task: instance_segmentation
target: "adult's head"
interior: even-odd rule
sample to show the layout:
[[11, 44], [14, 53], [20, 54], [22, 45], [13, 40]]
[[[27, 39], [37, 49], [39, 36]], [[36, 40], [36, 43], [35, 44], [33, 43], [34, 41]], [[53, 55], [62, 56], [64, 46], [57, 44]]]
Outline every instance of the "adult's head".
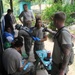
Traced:
[[11, 14], [13, 11], [10, 9], [8, 9], [7, 12], [7, 14]]
[[57, 28], [59, 29], [64, 26], [64, 21], [65, 23], [66, 16], [64, 12], [59, 12], [55, 13], [53, 18], [54, 24], [56, 27]]
[[42, 24], [42, 22], [40, 18], [37, 18], [36, 21], [35, 27], [40, 28], [41, 28]]
[[26, 4], [23, 5], [24, 11], [28, 11], [28, 5]]
[[23, 38], [21, 37], [16, 37], [13, 42], [12, 44], [14, 48], [18, 51], [20, 51], [23, 45]]

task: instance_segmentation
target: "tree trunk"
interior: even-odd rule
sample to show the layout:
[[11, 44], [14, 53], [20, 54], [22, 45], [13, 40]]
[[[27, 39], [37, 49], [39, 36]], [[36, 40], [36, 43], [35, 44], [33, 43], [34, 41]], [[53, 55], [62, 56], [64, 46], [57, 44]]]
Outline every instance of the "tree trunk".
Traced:
[[62, 0], [54, 0], [54, 3], [61, 2], [62, 4]]
[[3, 5], [2, 0], [0, 2], [0, 19], [1, 19], [3, 12]]
[[41, 4], [39, 4], [39, 9], [41, 14]]
[[12, 0], [10, 0], [10, 7], [13, 12], [13, 4]]
[[58, 1], [59, 0], [54, 0], [54, 3], [57, 3]]
[[71, 4], [74, 4], [74, 0], [71, 0]]
[[39, 2], [39, 8], [41, 14], [41, 8], [42, 0], [38, 0]]

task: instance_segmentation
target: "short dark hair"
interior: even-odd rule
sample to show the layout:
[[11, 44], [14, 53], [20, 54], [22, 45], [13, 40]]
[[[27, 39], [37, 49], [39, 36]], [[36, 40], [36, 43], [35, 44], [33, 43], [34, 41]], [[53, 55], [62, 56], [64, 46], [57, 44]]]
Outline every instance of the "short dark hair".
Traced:
[[37, 24], [38, 20], [41, 20], [41, 18], [36, 18], [36, 22]]
[[36, 26], [37, 28], [37, 22], [42, 19], [40, 18], [36, 18], [35, 28]]
[[59, 20], [64, 21], [66, 18], [66, 16], [64, 12], [57, 12], [55, 13], [53, 18]]
[[29, 6], [27, 4], [23, 4], [23, 9], [24, 7], [25, 6]]
[[9, 27], [8, 27], [4, 29], [6, 30], [4, 31], [8, 31], [8, 28], [12, 29]]
[[15, 39], [14, 37], [14, 42], [13, 47], [22, 47], [23, 45], [23, 38], [21, 37], [16, 37]]
[[9, 10], [8, 8], [7, 13], [9, 13], [13, 12], [10, 8]]
[[27, 4], [23, 4], [23, 6], [29, 6]]

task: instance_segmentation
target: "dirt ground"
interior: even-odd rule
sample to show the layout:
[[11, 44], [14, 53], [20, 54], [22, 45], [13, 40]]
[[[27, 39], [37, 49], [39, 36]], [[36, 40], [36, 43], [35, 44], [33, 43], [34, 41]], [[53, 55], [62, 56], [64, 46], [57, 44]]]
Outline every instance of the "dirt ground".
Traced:
[[[53, 47], [54, 43], [50, 40], [48, 38], [46, 42], [45, 40], [45, 48], [46, 50], [50, 50], [52, 53], [53, 49]], [[67, 75], [75, 75], [75, 60], [74, 58], [74, 63], [70, 66], [69, 67], [69, 71]], [[74, 44], [75, 46], [75, 41]], [[75, 47], [74, 46], [74, 48], [75, 48]], [[74, 51], [75, 53], [75, 50]]]

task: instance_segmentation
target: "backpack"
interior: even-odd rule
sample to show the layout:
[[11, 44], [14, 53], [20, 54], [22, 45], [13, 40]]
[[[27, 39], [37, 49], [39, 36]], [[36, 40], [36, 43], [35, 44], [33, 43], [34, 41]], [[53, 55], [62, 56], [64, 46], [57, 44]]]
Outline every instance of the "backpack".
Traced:
[[[72, 48], [70, 54], [69, 62], [68, 65], [72, 65], [74, 61], [74, 53], [73, 48], [74, 44], [72, 42]], [[62, 48], [60, 43], [58, 39], [58, 38], [61, 33], [61, 31], [63, 31], [63, 28], [57, 32], [58, 34], [56, 38], [57, 38], [57, 41], [60, 48], [62, 50], [61, 48]], [[69, 34], [69, 31], [65, 29], [64, 30], [67, 31]], [[64, 51], [62, 51], [62, 52], [63, 52]]]

